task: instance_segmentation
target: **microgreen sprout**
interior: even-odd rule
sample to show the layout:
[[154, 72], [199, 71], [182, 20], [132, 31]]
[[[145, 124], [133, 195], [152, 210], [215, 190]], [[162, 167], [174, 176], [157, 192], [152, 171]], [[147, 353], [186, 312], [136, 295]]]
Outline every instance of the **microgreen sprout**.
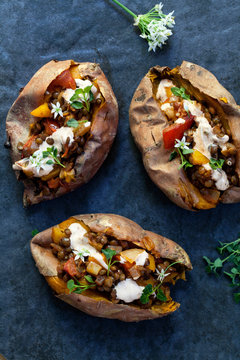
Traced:
[[[181, 88], [176, 87], [172, 87], [171, 90], [171, 91], [174, 95], [182, 98], [186, 100], [191, 100], [190, 96], [186, 94], [186, 92], [184, 91], [186, 91], [184, 87], [179, 87]], [[187, 111], [186, 108], [185, 110]]]
[[75, 128], [77, 128], [79, 125], [78, 121], [74, 119], [71, 119], [67, 121], [67, 126]]
[[112, 265], [120, 261], [117, 260], [113, 261], [112, 260], [113, 256], [117, 255], [116, 254], [116, 251], [109, 248], [105, 248], [107, 249], [102, 249], [102, 253], [106, 256], [108, 268], [107, 272], [107, 276], [109, 276], [110, 268]]
[[223, 165], [225, 160], [223, 159], [215, 160], [217, 159], [211, 158], [209, 164], [213, 170], [215, 170], [219, 168], [220, 169], [221, 169]]
[[167, 15], [163, 14], [162, 10], [163, 4], [161, 3], [155, 5], [148, 13], [141, 15], [137, 15], [130, 10], [125, 6], [117, 0], [113, 0], [114, 2], [134, 18], [134, 26], [138, 26], [141, 32], [140, 37], [147, 40], [149, 46], [148, 51], [155, 51], [157, 47], [161, 48], [167, 41], [168, 37], [172, 35], [171, 27], [172, 29], [175, 23], [173, 15], [173, 11]]
[[142, 304], [147, 304], [151, 295], [156, 295], [157, 299], [163, 302], [167, 302], [167, 298], [163, 291], [160, 288], [164, 280], [169, 274], [167, 271], [169, 268], [178, 263], [181, 263], [178, 261], [169, 265], [165, 270], [163, 269], [160, 271], [156, 270], [157, 276], [158, 281], [160, 281], [158, 285], [154, 287], [150, 284], [146, 285], [144, 289], [143, 290], [140, 300]]
[[91, 276], [87, 275], [83, 277], [86, 279], [89, 284], [85, 284], [81, 283], [77, 280], [75, 278], [76, 284], [73, 279], [69, 280], [67, 283], [67, 288], [68, 288], [70, 293], [75, 292], [73, 293], [80, 294], [86, 290], [90, 288], [95, 286], [95, 283]]
[[53, 146], [52, 147], [48, 147], [47, 150], [43, 151], [42, 153], [42, 157], [45, 158], [50, 157], [54, 160], [49, 159], [46, 163], [46, 164], [51, 165], [56, 163], [57, 164], [64, 168], [65, 168], [65, 165], [62, 164], [57, 157], [58, 153], [57, 148]]
[[[207, 262], [206, 271], [208, 273], [213, 273], [218, 276], [220, 269], [222, 269], [225, 263], [231, 264], [229, 271], [222, 272], [229, 277], [231, 281], [231, 287], [240, 287], [240, 237], [238, 239], [234, 241], [229, 243], [225, 243], [219, 242], [221, 246], [217, 248], [217, 252], [218, 251], [220, 255], [225, 255], [225, 257], [221, 259], [220, 257], [216, 258], [213, 262], [208, 257], [204, 256], [203, 259]], [[238, 303], [240, 302], [240, 292], [233, 293], [235, 302]]]
[[36, 229], [32, 230], [31, 234], [32, 236], [33, 237], [39, 233], [40, 232]]
[[91, 90], [91, 89], [93, 85], [89, 86], [88, 86], [83, 89], [76, 89], [74, 94], [70, 99], [71, 106], [76, 109], [84, 109], [88, 112], [90, 111], [90, 107], [91, 103], [94, 98], [93, 94]]
[[[187, 146], [191, 144], [188, 142], [186, 142], [186, 139], [184, 135], [183, 138], [180, 140], [176, 139], [176, 142], [174, 147], [176, 148], [180, 156], [181, 160], [181, 164], [179, 167], [179, 169], [184, 168], [185, 170], [189, 167], [190, 167], [194, 166], [183, 156], [191, 153], [195, 150], [189, 148], [189, 147]], [[177, 151], [175, 151], [171, 153], [169, 161], [172, 161], [175, 156], [176, 158], [175, 152]]]

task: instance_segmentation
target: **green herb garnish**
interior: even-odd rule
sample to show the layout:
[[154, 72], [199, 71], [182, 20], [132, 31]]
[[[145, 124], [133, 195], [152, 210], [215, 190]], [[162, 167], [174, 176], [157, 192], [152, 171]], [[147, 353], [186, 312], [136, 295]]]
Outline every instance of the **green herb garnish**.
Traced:
[[67, 125], [70, 127], [77, 128], [79, 125], [78, 121], [74, 119], [71, 119], [67, 121]]
[[158, 272], [158, 278], [160, 279], [160, 283], [156, 286], [153, 288], [152, 284], [147, 284], [143, 290], [140, 300], [142, 304], [147, 304], [151, 295], [156, 294], [157, 299], [163, 302], [167, 302], [167, 298], [164, 293], [160, 288], [163, 282], [165, 277], [170, 274], [166, 274], [167, 270], [172, 266], [180, 262], [179, 261], [171, 264], [164, 270], [163, 271], [163, 268], [161, 272]]
[[95, 286], [95, 283], [91, 276], [87, 275], [83, 277], [91, 284], [83, 284], [75, 280], [77, 282], [75, 283], [73, 279], [69, 280], [67, 283], [67, 288], [69, 289], [70, 293], [74, 292], [75, 293], [80, 294], [86, 290], [90, 288]]
[[113, 250], [109, 248], [105, 248], [107, 249], [102, 249], [102, 253], [106, 256], [108, 268], [107, 272], [107, 276], [109, 276], [110, 268], [112, 265], [120, 261], [114, 260], [116, 261], [112, 261], [113, 256], [115, 256], [117, 254], [116, 251]]
[[170, 154], [169, 161], [171, 161], [176, 158], [177, 155], [177, 151], [174, 151]]
[[181, 165], [179, 167], [180, 170], [182, 168], [186, 170], [189, 167], [193, 167], [193, 163], [192, 165], [184, 156], [185, 155], [193, 152], [193, 150], [191, 149], [185, 149], [181, 150], [180, 148], [177, 148], [177, 150], [181, 158]]
[[56, 149], [53, 145], [52, 147], [47, 148], [47, 150], [42, 152], [42, 154], [43, 158], [52, 157], [52, 158], [54, 161], [54, 162], [51, 160], [48, 160], [46, 163], [50, 165], [55, 163], [63, 167], [64, 169], [65, 167], [65, 165], [64, 165], [59, 161], [57, 157], [58, 153], [57, 148]]
[[[189, 167], [190, 167], [194, 166], [183, 156], [191, 153], [195, 150], [189, 148], [190, 143], [186, 141], [186, 137], [184, 135], [183, 138], [181, 140], [177, 139], [175, 140], [175, 144], [174, 146], [177, 150], [180, 156], [181, 160], [181, 164], [179, 168], [179, 169], [184, 168], [185, 170]], [[172, 161], [171, 156], [175, 151], [172, 153], [171, 153], [169, 161]]]
[[173, 87], [172, 86], [171, 91], [174, 95], [182, 98], [186, 100], [191, 100], [190, 96], [185, 93], [185, 88], [183, 87], [177, 88], [179, 87]]
[[222, 159], [217, 160], [213, 158], [211, 158], [209, 164], [213, 170], [215, 170], [219, 168], [221, 169], [225, 161], [226, 160]]
[[[212, 261], [207, 257], [205, 256], [202, 258], [207, 262], [206, 271], [208, 273], [213, 273], [217, 275], [219, 274], [219, 270], [224, 267], [224, 263], [232, 264], [229, 269], [229, 271], [223, 271], [223, 273], [229, 277], [231, 281], [231, 287], [240, 287], [240, 237], [234, 241], [229, 243], [225, 243], [219, 242], [221, 246], [216, 248], [220, 255], [227, 255], [222, 259], [219, 257]], [[240, 293], [233, 293], [235, 302], [238, 303], [240, 302]]]
[[72, 108], [79, 109], [85, 108], [89, 113], [90, 109], [91, 102], [94, 98], [93, 94], [91, 90], [91, 89], [93, 85], [89, 86], [88, 86], [83, 89], [76, 89], [74, 94], [70, 99]]
[[32, 237], [33, 237], [40, 232], [36, 229], [34, 229], [34, 231], [33, 229], [31, 233]]

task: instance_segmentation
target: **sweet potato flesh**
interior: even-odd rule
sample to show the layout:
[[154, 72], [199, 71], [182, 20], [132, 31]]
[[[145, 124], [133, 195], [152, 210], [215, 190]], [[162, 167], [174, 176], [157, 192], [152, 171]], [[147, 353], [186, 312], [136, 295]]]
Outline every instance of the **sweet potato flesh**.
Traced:
[[[191, 208], [200, 209], [209, 209], [215, 207], [219, 201], [221, 193], [232, 186], [239, 186], [239, 178], [235, 168], [237, 150], [232, 142], [231, 134], [227, 119], [221, 107], [217, 102], [203, 94], [193, 87], [179, 75], [177, 67], [171, 71], [167, 70], [161, 75], [150, 77], [153, 85], [153, 93], [166, 120], [166, 126], [163, 131], [163, 138], [166, 151], [177, 151], [176, 144], [182, 138], [187, 144], [185, 148], [178, 147], [177, 155], [192, 186], [184, 185], [183, 180], [179, 180], [179, 186], [178, 190], [185, 203]], [[190, 128], [184, 130], [179, 137], [174, 129], [185, 126], [187, 118], [193, 118], [194, 120]], [[216, 169], [221, 169], [221, 181], [216, 181]], [[168, 85], [165, 90], [161, 87], [164, 81], [172, 82], [172, 87]], [[183, 153], [188, 148], [194, 152]], [[179, 149], [182, 153], [183, 158], [180, 158]], [[183, 165], [186, 160], [189, 166]], [[168, 134], [168, 139], [164, 138], [165, 134]]]
[[[139, 286], [145, 287], [150, 284], [154, 290], [158, 285], [165, 297], [165, 301], [158, 300], [154, 295], [150, 296], [149, 300], [147, 304], [143, 304], [139, 298], [130, 303], [141, 308], [148, 308], [170, 304], [172, 300], [170, 295], [169, 284], [173, 284], [179, 279], [184, 277], [185, 266], [177, 263], [171, 266], [171, 260], [156, 258], [146, 249], [141, 248], [129, 241], [119, 240], [104, 233], [91, 231], [89, 227], [82, 221], [77, 220], [73, 217], [52, 228], [52, 242], [51, 246], [53, 254], [59, 259], [58, 273], [58, 277], [49, 278], [48, 281], [50, 285], [58, 294], [72, 292], [81, 293], [88, 297], [90, 293], [93, 298], [101, 297], [114, 303], [126, 303], [118, 297], [115, 288], [118, 284], [126, 279], [131, 279]], [[80, 250], [72, 252], [71, 243], [71, 225], [76, 223], [82, 226], [86, 231], [83, 239], [87, 239], [89, 253], [84, 254]], [[69, 281], [71, 285], [74, 280], [74, 288], [69, 287]], [[117, 253], [114, 248], [121, 250]], [[163, 278], [159, 279], [160, 273]]]
[[[89, 138], [91, 138], [91, 129], [94, 121], [100, 108], [105, 102], [98, 86], [97, 80], [91, 81], [80, 74], [78, 65], [73, 65], [61, 74], [49, 85], [44, 97], [43, 102], [36, 108], [30, 112], [33, 117], [33, 121], [29, 127], [29, 137], [24, 144], [18, 144], [19, 158], [26, 160], [22, 167], [17, 169], [23, 171], [22, 178], [30, 180], [35, 190], [35, 194], [43, 197], [50, 194], [54, 195], [58, 189], [62, 187], [68, 190], [70, 185], [76, 181], [76, 172], [75, 167], [77, 158], [84, 153], [84, 149]], [[36, 157], [36, 153], [46, 141], [50, 148], [53, 147], [57, 152], [54, 157], [59, 161], [55, 161], [53, 157], [50, 157], [48, 162], [52, 169], [43, 171], [45, 163], [44, 162], [45, 155], [34, 164], [30, 156]], [[68, 137], [64, 138], [61, 148], [56, 148], [52, 137], [55, 132], [63, 128], [71, 128], [73, 135], [73, 140]], [[88, 88], [85, 95], [86, 102], [81, 96], [71, 101], [72, 95], [77, 96], [77, 91], [84, 91]], [[39, 166], [39, 161], [42, 163], [40, 170], [34, 172], [28, 169], [28, 164], [33, 164], [33, 167]], [[42, 170], [42, 175], [38, 172]], [[30, 140], [34, 138], [34, 141]]]

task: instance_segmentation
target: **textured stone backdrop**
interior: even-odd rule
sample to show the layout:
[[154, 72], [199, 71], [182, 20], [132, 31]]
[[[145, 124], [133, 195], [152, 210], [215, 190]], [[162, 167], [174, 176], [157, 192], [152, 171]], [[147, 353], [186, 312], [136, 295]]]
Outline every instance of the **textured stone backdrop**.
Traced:
[[[240, 305], [234, 303], [231, 289], [226, 278], [222, 277], [218, 279], [207, 275], [204, 270], [203, 254], [213, 259], [216, 255], [215, 248], [218, 240], [234, 240], [240, 230], [240, 204], [230, 205], [221, 205], [216, 209], [204, 212], [192, 213], [176, 207], [158, 189], [147, 176], [129, 130], [128, 111], [131, 98], [140, 80], [151, 66], [158, 64], [174, 67], [184, 59], [198, 63], [213, 72], [239, 103], [240, 66], [239, 62], [240, 0], [200, 0], [165, 0], [164, 12], [175, 10], [176, 22], [173, 35], [164, 50], [149, 54], [147, 43], [138, 36], [138, 31], [132, 27], [132, 19], [109, 0], [57, 0], [18, 0], [12, 1], [0, 0], [0, 30], [1, 36], [0, 49], [1, 129], [0, 194], [1, 198], [0, 215], [1, 222], [0, 243], [1, 284], [0, 289], [0, 352], [9, 360], [106, 360], [110, 359], [183, 360], [233, 360], [240, 359], [239, 331], [240, 327]], [[170, 317], [136, 324], [129, 324], [87, 316], [54, 298], [49, 287], [35, 267], [29, 248], [30, 233], [35, 228], [42, 230], [61, 221], [75, 213], [104, 212], [121, 214], [132, 219], [145, 228], [159, 233], [174, 240], [183, 246], [190, 256], [194, 267], [186, 283], [180, 281], [172, 291], [175, 299], [181, 303], [181, 308]], [[119, 103], [120, 119], [117, 137], [109, 156], [96, 176], [82, 188], [61, 198], [35, 206], [27, 210], [22, 207], [22, 186], [16, 180], [11, 167], [9, 153], [3, 146], [5, 139], [5, 119], [9, 108], [17, 96], [19, 90], [43, 64], [52, 59], [70, 59], [99, 62], [112, 85]], [[155, 1], [121, 0], [137, 13], [144, 13], [155, 5]]]

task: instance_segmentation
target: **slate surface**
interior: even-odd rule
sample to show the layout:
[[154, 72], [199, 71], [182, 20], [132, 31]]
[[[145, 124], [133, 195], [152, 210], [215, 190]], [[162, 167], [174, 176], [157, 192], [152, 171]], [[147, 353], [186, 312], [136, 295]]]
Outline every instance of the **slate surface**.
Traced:
[[[239, 331], [240, 325], [239, 306], [234, 303], [227, 279], [208, 276], [204, 271], [203, 254], [213, 258], [217, 255], [214, 249], [218, 240], [234, 240], [240, 230], [240, 204], [220, 206], [216, 209], [198, 213], [190, 213], [172, 204], [149, 179], [144, 170], [139, 153], [130, 134], [128, 120], [128, 110], [131, 98], [140, 80], [152, 65], [156, 64], [174, 67], [184, 59], [198, 63], [213, 72], [239, 103], [240, 66], [239, 62], [240, 0], [203, 0], [196, 2], [189, 0], [167, 0], [163, 9], [167, 12], [175, 9], [176, 23], [173, 35], [164, 50], [148, 54], [147, 45], [132, 26], [130, 18], [108, 0], [94, 1], [69, 0], [61, 1], [0, 0], [1, 17], [0, 22], [1, 43], [0, 48], [1, 160], [0, 164], [1, 200], [0, 214], [1, 224], [0, 261], [1, 267], [0, 306], [1, 310], [0, 337], [0, 352], [9, 360], [46, 360], [107, 359], [186, 360], [240, 360], [240, 348]], [[121, 214], [132, 219], [145, 228], [162, 234], [181, 244], [190, 255], [194, 268], [186, 283], [180, 282], [172, 291], [174, 298], [181, 303], [181, 308], [172, 315], [166, 318], [134, 324], [129, 324], [87, 316], [55, 298], [42, 276], [37, 272], [28, 247], [32, 229], [42, 230], [55, 224], [76, 213], [104, 212]], [[112, 85], [119, 103], [120, 119], [118, 134], [110, 155], [91, 182], [73, 193], [50, 202], [43, 203], [26, 210], [22, 206], [22, 186], [16, 180], [11, 167], [8, 151], [3, 147], [6, 115], [20, 88], [25, 85], [38, 68], [51, 59], [70, 59], [99, 62]], [[155, 4], [154, 0], [147, 1], [134, 0], [123, 2], [138, 13], [144, 13]]]

